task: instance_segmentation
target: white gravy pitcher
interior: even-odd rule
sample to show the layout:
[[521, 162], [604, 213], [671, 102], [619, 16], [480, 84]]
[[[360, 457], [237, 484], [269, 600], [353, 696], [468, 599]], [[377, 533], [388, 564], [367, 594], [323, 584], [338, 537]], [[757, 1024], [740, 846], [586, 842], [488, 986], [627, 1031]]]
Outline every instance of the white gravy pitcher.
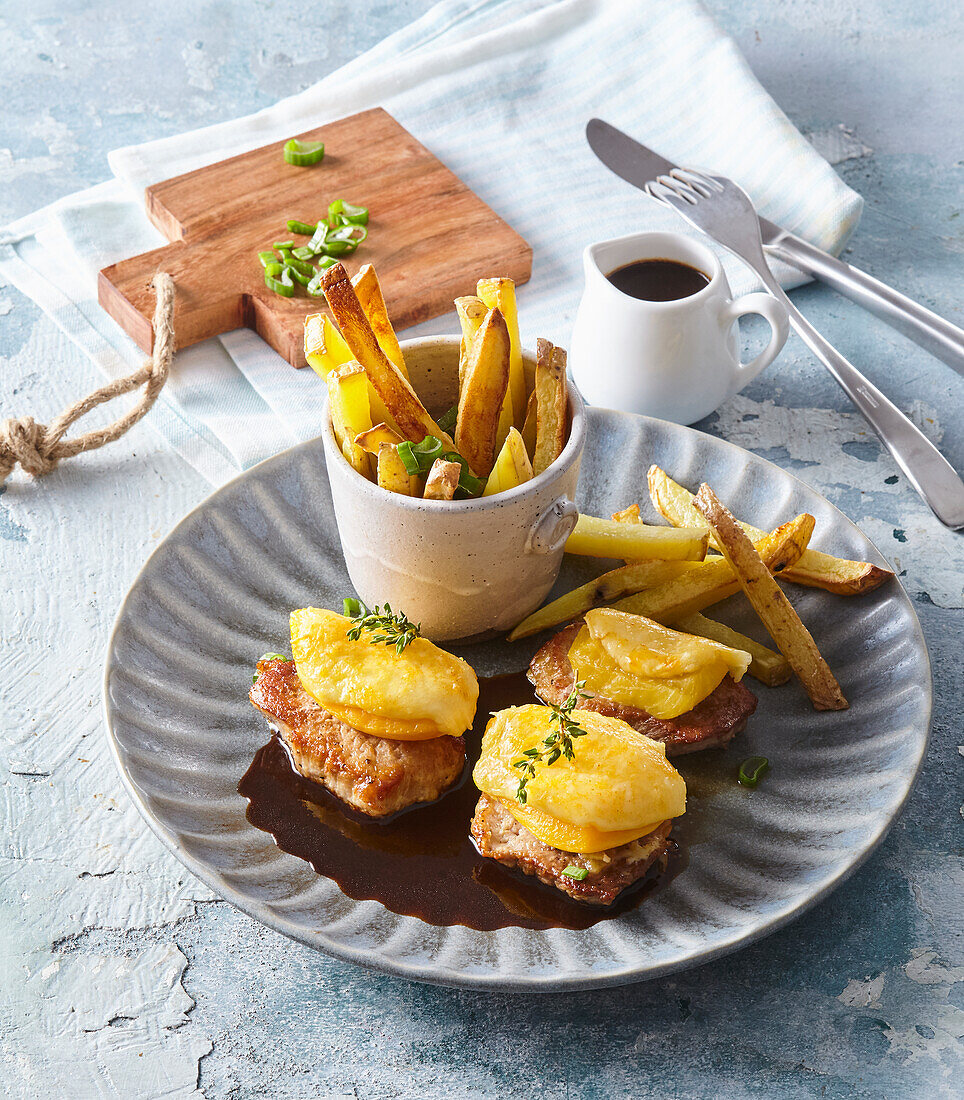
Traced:
[[[688, 424], [707, 416], [759, 374], [777, 355], [787, 339], [788, 319], [784, 305], [766, 293], [752, 293], [733, 300], [724, 270], [712, 251], [690, 237], [670, 232], [644, 232], [590, 245], [584, 252], [585, 287], [571, 340], [570, 361], [574, 382], [589, 403]], [[615, 270], [639, 260], [672, 260], [697, 269], [708, 281], [689, 296], [667, 301], [640, 300], [616, 288], [607, 276]], [[763, 352], [747, 364], [740, 361], [737, 318], [750, 313], [761, 314], [770, 325], [771, 337]]]

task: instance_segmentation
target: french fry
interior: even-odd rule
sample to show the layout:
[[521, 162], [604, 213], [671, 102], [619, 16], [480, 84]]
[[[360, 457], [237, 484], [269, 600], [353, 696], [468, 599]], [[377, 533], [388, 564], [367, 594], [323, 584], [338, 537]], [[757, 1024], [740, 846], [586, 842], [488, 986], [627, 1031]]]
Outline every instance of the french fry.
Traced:
[[521, 432], [526, 449], [531, 459], [535, 452], [536, 440], [537, 410], [537, 403], [535, 389], [529, 395], [525, 420]]
[[386, 407], [400, 435], [414, 443], [420, 443], [426, 435], [431, 435], [441, 440], [448, 449], [454, 449], [454, 443], [448, 435], [441, 430], [422, 404], [411, 385], [381, 349], [342, 264], [337, 262], [324, 273], [323, 283], [328, 304], [346, 342], [365, 371], [378, 396]]
[[537, 360], [534, 391], [537, 395], [536, 440], [532, 461], [534, 475], [539, 475], [558, 457], [565, 445], [568, 408], [566, 373], [566, 354], [564, 350], [556, 348], [548, 341], [540, 338], [537, 342]]
[[755, 611], [803, 684], [815, 708], [819, 710], [842, 710], [849, 706], [838, 683], [811, 636], [746, 534], [729, 511], [723, 506], [708, 485], [704, 483], [694, 498], [694, 505], [707, 521], [726, 562], [730, 565]]
[[408, 374], [402, 351], [390, 320], [378, 278], [371, 264], [364, 264], [350, 281], [375, 335], [378, 343], [385, 355], [396, 367], [401, 375], [408, 380]]
[[661, 561], [647, 561], [615, 569], [567, 593], [541, 608], [519, 623], [508, 636], [507, 640], [511, 642], [574, 619], [591, 609], [654, 586], [663, 584], [679, 576], [687, 567], [686, 563]]
[[791, 677], [791, 667], [784, 656], [724, 624], [697, 613], [673, 621], [672, 625], [674, 629], [703, 637], [750, 654], [751, 660], [748, 670], [749, 674], [768, 686], [775, 687], [784, 683]]
[[641, 523], [640, 512], [639, 505], [634, 503], [626, 508], [613, 513], [611, 517], [614, 522], [625, 522]]
[[[332, 369], [354, 360], [354, 356], [338, 329], [324, 313], [317, 313], [306, 316], [304, 323], [304, 349], [306, 359], [312, 369], [325, 381]], [[373, 388], [369, 385], [369, 400], [373, 418], [394, 425], [389, 413]]]
[[379, 446], [377, 458], [377, 482], [379, 486], [391, 492], [409, 496], [419, 496], [419, 479], [409, 475], [396, 448], [393, 444], [385, 442]]
[[663, 527], [633, 522], [627, 523], [584, 515], [580, 515], [573, 531], [565, 545], [566, 552], [579, 555], [637, 560], [661, 559], [701, 561], [705, 556], [707, 545], [706, 529]]
[[[794, 567], [782, 574], [782, 578], [809, 587], [817, 587], [838, 595], [857, 595], [875, 589], [894, 576], [891, 571], [869, 563], [838, 558], [809, 548]], [[648, 479], [650, 495], [655, 508], [670, 522], [677, 526], [702, 526], [705, 522], [693, 503], [693, 494], [671, 479], [660, 467], [654, 465], [649, 468]], [[764, 532], [741, 521], [740, 525], [752, 542], [758, 540]], [[714, 537], [710, 543], [717, 549]]]
[[477, 295], [489, 309], [498, 309], [505, 321], [508, 330], [510, 343], [510, 378], [508, 391], [511, 403], [511, 426], [520, 427], [524, 419], [526, 406], [526, 387], [522, 356], [514, 281], [508, 278], [485, 278], [477, 282]]
[[332, 369], [352, 360], [354, 356], [338, 330], [331, 322], [326, 313], [307, 314], [304, 321], [304, 351], [307, 362], [324, 381]]
[[364, 370], [357, 362], [352, 361], [336, 368], [328, 374], [329, 403], [332, 425], [336, 439], [347, 461], [360, 473], [366, 477], [371, 476], [371, 466], [368, 454], [355, 443], [356, 436], [372, 427], [367, 379]]
[[461, 465], [456, 462], [447, 461], [441, 458], [434, 461], [426, 480], [423, 495], [424, 499], [445, 500], [450, 500], [454, 498], [461, 474]]
[[384, 423], [377, 423], [371, 428], [358, 434], [353, 442], [367, 452], [377, 456], [379, 452], [381, 444], [387, 443], [393, 446], [402, 441], [402, 437]]
[[[620, 600], [612, 606], [619, 610], [642, 615], [668, 625], [697, 612], [736, 593], [741, 588], [735, 572], [724, 557], [688, 564], [676, 579]], [[804, 513], [762, 538], [755, 547], [769, 570], [777, 573], [795, 563], [806, 548], [814, 526], [814, 517]]]
[[463, 380], [468, 353], [476, 334], [484, 322], [488, 313], [488, 309], [479, 297], [472, 296], [463, 296], [454, 300], [462, 332], [460, 344], [459, 373], [459, 379], [460, 389]]
[[456, 448], [477, 475], [488, 476], [495, 459], [499, 417], [509, 382], [510, 341], [507, 326], [498, 309], [491, 309], [469, 347], [464, 376], [460, 387], [455, 444]]
[[482, 496], [491, 496], [524, 483], [533, 477], [532, 468], [519, 429], [511, 428], [487, 480]]

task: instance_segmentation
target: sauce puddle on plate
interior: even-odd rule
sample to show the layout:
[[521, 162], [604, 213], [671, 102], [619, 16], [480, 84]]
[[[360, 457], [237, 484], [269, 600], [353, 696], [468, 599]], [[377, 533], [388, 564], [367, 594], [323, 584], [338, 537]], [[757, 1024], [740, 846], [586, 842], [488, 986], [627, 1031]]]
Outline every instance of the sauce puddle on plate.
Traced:
[[276, 737], [259, 750], [237, 789], [249, 802], [247, 817], [252, 825], [271, 834], [281, 849], [310, 863], [318, 873], [336, 881], [346, 895], [356, 900], [376, 900], [395, 913], [414, 916], [436, 926], [463, 925], [483, 931], [512, 926], [541, 930], [552, 928], [582, 929], [623, 914], [669, 882], [685, 864], [674, 844], [667, 868], [660, 874], [653, 872], [608, 907], [596, 907], [577, 902], [531, 877], [479, 856], [467, 832], [479, 795], [470, 776], [480, 751], [481, 739], [491, 711], [538, 701], [524, 672], [482, 679], [474, 728], [466, 734], [467, 764], [459, 785], [437, 802], [411, 808], [380, 824], [352, 810], [321, 786], [300, 776], [293, 768], [283, 743]]

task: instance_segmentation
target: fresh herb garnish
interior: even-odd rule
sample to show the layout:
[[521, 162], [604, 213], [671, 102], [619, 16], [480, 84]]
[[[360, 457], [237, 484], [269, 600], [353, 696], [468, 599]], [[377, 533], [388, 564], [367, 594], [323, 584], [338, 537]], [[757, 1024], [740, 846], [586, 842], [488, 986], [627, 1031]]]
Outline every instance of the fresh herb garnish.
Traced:
[[769, 769], [770, 765], [768, 758], [761, 756], [754, 756], [742, 762], [739, 768], [738, 781], [741, 785], [751, 788], [755, 788], [762, 777]]
[[573, 864], [569, 864], [561, 873], [563, 875], [578, 881], [582, 881], [587, 877], [588, 873], [587, 869], [577, 866]]
[[[269, 652], [264, 654], [259, 658], [259, 662], [271, 660], [277, 660], [289, 661], [293, 660], [284, 654], [273, 652]], [[258, 674], [256, 671], [252, 677], [252, 684], [258, 681]]]
[[581, 699], [593, 697], [584, 691], [585, 680], [575, 682], [568, 696], [561, 705], [550, 704], [552, 714], [550, 719], [551, 731], [539, 746], [524, 751], [522, 758], [512, 763], [521, 772], [515, 799], [525, 805], [527, 801], [527, 783], [534, 777], [537, 763], [552, 766], [561, 756], [570, 761], [574, 759], [573, 740], [588, 733], [571, 717]]
[[458, 452], [444, 450], [444, 444], [436, 437], [427, 434], [420, 443], [414, 444], [410, 441], [404, 440], [395, 446], [409, 476], [426, 477], [437, 459], [458, 463], [460, 467], [460, 475], [456, 494], [462, 498], [479, 496], [485, 486], [485, 482], [473, 475], [465, 459]]
[[363, 631], [372, 634], [367, 640], [372, 644], [383, 644], [395, 647], [396, 652], [399, 656], [408, 645], [420, 636], [420, 624], [413, 624], [404, 613], [394, 613], [389, 604], [385, 604], [383, 609], [376, 605], [374, 609], [369, 609], [362, 601], [352, 598], [345, 598], [343, 602], [343, 614], [352, 620], [353, 625], [346, 634], [350, 640], [359, 640]]

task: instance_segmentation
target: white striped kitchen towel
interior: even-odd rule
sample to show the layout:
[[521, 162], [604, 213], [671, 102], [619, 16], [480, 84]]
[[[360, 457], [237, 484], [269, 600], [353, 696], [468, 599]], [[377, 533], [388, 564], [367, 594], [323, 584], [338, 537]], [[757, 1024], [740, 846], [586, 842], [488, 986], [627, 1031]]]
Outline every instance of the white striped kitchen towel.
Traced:
[[[675, 215], [653, 203], [599, 165], [584, 140], [585, 122], [597, 114], [680, 164], [709, 167], [743, 183], [763, 214], [831, 252], [839, 252], [857, 223], [862, 203], [797, 131], [757, 81], [737, 49], [696, 0], [442, 0], [420, 19], [302, 93], [246, 118], [114, 152], [109, 161], [117, 179], [61, 201], [8, 227], [0, 239], [0, 273], [38, 302], [111, 378], [126, 371], [143, 356], [96, 305], [96, 271], [106, 264], [161, 243], [142, 210], [141, 189], [151, 183], [376, 105], [384, 106], [530, 242], [534, 250], [533, 278], [519, 293], [523, 339], [531, 345], [539, 334], [565, 346], [582, 285], [581, 251], [588, 242], [644, 228], [682, 228]], [[241, 330], [180, 353], [170, 384], [148, 421], [208, 480], [218, 483], [293, 442], [316, 434], [321, 385], [311, 371], [293, 371], [253, 333]], [[724, 260], [735, 293], [754, 285], [749, 273], [729, 257]], [[403, 337], [456, 329], [453, 315], [404, 332]], [[779, 273], [786, 286], [803, 280], [786, 269]]]

